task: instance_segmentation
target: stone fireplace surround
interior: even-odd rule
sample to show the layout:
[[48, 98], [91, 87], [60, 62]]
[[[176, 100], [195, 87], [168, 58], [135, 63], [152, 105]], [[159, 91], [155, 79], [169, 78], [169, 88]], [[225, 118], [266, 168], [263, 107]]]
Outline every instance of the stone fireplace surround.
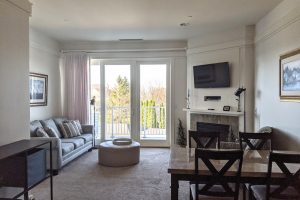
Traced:
[[[237, 112], [217, 111], [213, 111], [198, 109], [185, 109], [183, 110], [187, 112], [187, 130], [197, 130], [197, 122], [204, 122], [203, 126], [205, 123], [209, 123], [207, 128], [212, 127], [210, 126], [209, 125], [228, 125], [229, 127], [229, 134], [227, 135], [221, 134], [221, 141], [234, 141], [238, 136], [239, 131], [243, 129], [243, 123], [242, 126], [240, 125], [243, 120], [243, 113], [241, 112]], [[189, 143], [191, 141], [188, 141], [188, 145]]]

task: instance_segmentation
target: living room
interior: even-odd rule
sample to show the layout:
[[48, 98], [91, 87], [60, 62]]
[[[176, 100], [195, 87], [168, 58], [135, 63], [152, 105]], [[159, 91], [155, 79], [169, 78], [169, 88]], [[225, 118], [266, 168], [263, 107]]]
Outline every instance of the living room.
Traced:
[[[285, 90], [283, 85], [284, 75], [283, 64], [299, 59], [300, 37], [299, 10], [300, 2], [292, 0], [266, 0], [244, 1], [232, 0], [224, 2], [217, 0], [206, 0], [186, 2], [178, 1], [108, 1], [86, 1], [1, 0], [0, 5], [1, 40], [0, 51], [0, 90], [2, 94], [0, 101], [0, 145], [4, 146], [21, 140], [48, 141], [35, 136], [37, 129], [52, 125], [61, 133], [59, 139], [51, 138], [54, 155], [53, 172], [53, 194], [55, 199], [176, 199], [171, 192], [171, 162], [172, 148], [180, 145], [188, 148], [190, 143], [194, 143], [189, 137], [189, 130], [198, 130], [199, 122], [227, 125], [231, 131], [221, 146], [227, 142], [236, 142], [239, 138], [239, 132], [258, 132], [265, 127], [272, 127], [272, 150], [293, 151], [300, 151], [300, 138], [297, 120], [299, 115], [299, 90]], [[118, 138], [129, 138], [132, 145], [136, 142], [139, 146], [136, 152], [130, 152], [129, 157], [108, 154], [107, 159], [115, 164], [123, 158], [125, 163], [131, 160], [135, 165], [119, 167], [109, 167], [100, 165], [105, 159], [106, 149], [101, 152], [101, 144]], [[195, 69], [221, 63], [227, 68], [227, 86], [197, 86]], [[67, 138], [61, 130], [59, 124], [70, 120], [80, 120], [80, 137], [83, 144], [74, 143], [73, 138]], [[50, 198], [49, 181], [47, 180], [29, 191], [29, 195], [38, 199], [46, 199]], [[36, 101], [31, 94], [32, 90], [28, 83], [32, 80], [43, 81], [43, 98]], [[181, 181], [179, 189], [179, 199], [189, 199], [189, 182]], [[60, 147], [63, 140], [70, 145]], [[184, 131], [180, 135], [180, 121]]]

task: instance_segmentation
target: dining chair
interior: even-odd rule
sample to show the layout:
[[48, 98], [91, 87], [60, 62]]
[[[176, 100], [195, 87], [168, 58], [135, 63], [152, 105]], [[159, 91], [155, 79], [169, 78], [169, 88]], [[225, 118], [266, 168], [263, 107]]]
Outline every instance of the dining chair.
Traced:
[[[204, 198], [213, 197], [213, 199], [231, 199], [238, 200], [240, 179], [241, 172], [243, 160], [243, 150], [222, 150], [204, 149], [196, 148], [195, 151], [195, 174], [199, 177], [200, 183], [197, 179], [194, 184], [190, 185], [190, 199], [197, 200], [202, 197]], [[209, 169], [210, 174], [202, 174], [199, 171], [199, 167], [202, 165]], [[232, 176], [224, 176], [232, 166], [237, 167], [234, 171]], [[217, 164], [224, 163], [222, 162], [226, 163], [222, 166], [217, 166]], [[199, 160], [201, 161], [201, 165], [200, 165]]]
[[[300, 200], [300, 154], [293, 153], [289, 153], [271, 152], [269, 158], [268, 170], [267, 177], [266, 185], [254, 185], [250, 186], [251, 194], [250, 198], [259, 200], [280, 199], [285, 199], [296, 200], [294, 199]], [[285, 177], [281, 179], [275, 183], [272, 179], [272, 171], [274, 162], [280, 169]], [[291, 172], [288, 165], [293, 164], [293, 171]]]
[[[272, 150], [272, 146], [271, 133], [255, 133], [243, 132], [239, 132], [240, 149], [260, 150]], [[269, 145], [268, 149], [266, 149], [266, 145], [267, 146]]]
[[197, 148], [210, 148], [215, 141], [216, 143], [216, 148], [219, 149], [220, 149], [220, 132], [211, 132], [193, 131], [189, 130], [189, 148], [191, 148], [191, 137], [196, 142], [197, 146]]
[[[272, 144], [271, 137], [271, 133], [257, 133], [243, 132], [239, 132], [239, 137], [240, 149], [243, 150], [247, 149], [252, 150], [272, 150]], [[250, 191], [249, 189], [251, 185], [249, 184], [244, 184], [242, 185], [243, 189], [243, 199], [245, 200], [246, 198], [246, 191], [248, 191], [249, 195], [248, 195], [250, 198]]]

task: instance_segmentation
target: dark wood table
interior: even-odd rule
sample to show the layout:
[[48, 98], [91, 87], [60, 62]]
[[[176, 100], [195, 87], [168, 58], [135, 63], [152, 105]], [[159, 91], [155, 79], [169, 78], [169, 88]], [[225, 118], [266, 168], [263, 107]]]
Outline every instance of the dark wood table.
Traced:
[[[194, 170], [195, 172], [194, 156], [195, 148], [190, 148], [172, 147], [170, 156], [168, 172], [171, 174], [171, 200], [178, 200], [178, 195], [179, 181], [190, 181], [203, 180], [203, 176], [202, 178], [201, 175], [210, 175], [208, 170], [200, 161], [199, 168], [199, 175], [195, 175]], [[245, 150], [244, 152], [243, 165], [241, 175], [241, 183], [265, 184], [268, 168], [268, 160], [270, 151], [266, 150]], [[275, 182], [279, 180], [285, 176], [276, 165], [272, 170], [272, 176]], [[228, 176], [236, 174], [237, 165], [233, 165], [228, 171], [225, 175]], [[221, 161], [214, 161], [213, 163], [216, 167], [216, 169], [221, 169], [225, 163]], [[294, 167], [290, 165], [291, 171], [295, 171], [299, 168]]]
[[[52, 141], [25, 140], [21, 140], [16, 142], [1, 146], [0, 147], [0, 163], [1, 167], [6, 169], [8, 171], [0, 171], [0, 199], [16, 199], [23, 195], [25, 200], [29, 200], [28, 194], [29, 190], [48, 178], [50, 178], [50, 199], [53, 200], [53, 181], [52, 158]], [[32, 185], [28, 185], [28, 175], [29, 177], [28, 167], [32, 165], [28, 162], [27, 157], [37, 152], [41, 149], [45, 149], [48, 145], [49, 149], [49, 159], [50, 167], [49, 171], [47, 175], [40, 179], [35, 181]], [[13, 174], [17, 171], [21, 176], [17, 177], [9, 176], [4, 174]], [[46, 155], [42, 161], [46, 169]], [[41, 157], [34, 157], [35, 161]], [[9, 180], [4, 180], [8, 177]], [[21, 185], [23, 187], [18, 187]], [[8, 185], [4, 185], [7, 183]], [[8, 196], [8, 198], [5, 197]]]

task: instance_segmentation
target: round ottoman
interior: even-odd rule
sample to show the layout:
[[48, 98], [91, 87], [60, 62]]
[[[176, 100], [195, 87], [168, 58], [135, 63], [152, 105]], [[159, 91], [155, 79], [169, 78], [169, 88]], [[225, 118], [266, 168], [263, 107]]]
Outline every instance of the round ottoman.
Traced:
[[98, 158], [99, 164], [106, 166], [115, 167], [123, 167], [133, 165], [139, 163], [140, 151], [140, 145], [139, 143], [126, 138], [124, 139], [119, 138], [112, 141], [109, 141], [103, 142], [99, 145], [98, 154]]

